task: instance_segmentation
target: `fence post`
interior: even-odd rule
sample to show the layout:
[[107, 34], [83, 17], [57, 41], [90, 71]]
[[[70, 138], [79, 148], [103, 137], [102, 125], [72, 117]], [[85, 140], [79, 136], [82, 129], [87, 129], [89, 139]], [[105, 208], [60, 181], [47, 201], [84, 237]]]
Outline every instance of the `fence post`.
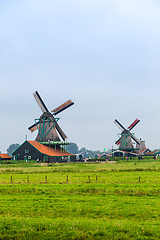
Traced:
[[29, 184], [29, 176], [27, 176], [27, 181]]
[[90, 176], [88, 176], [89, 182], [90, 184]]
[[96, 183], [98, 179], [97, 175], [96, 174]]
[[11, 183], [13, 183], [13, 180], [11, 175]]
[[66, 179], [67, 181], [68, 184], [68, 174]]
[[45, 176], [45, 183], [47, 183], [47, 176]]
[[139, 183], [141, 178], [139, 175]]

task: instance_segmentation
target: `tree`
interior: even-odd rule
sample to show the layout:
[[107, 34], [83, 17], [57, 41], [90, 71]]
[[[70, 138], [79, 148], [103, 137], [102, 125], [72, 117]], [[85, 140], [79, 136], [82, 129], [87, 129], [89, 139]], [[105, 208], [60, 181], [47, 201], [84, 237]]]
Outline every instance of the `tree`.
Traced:
[[68, 147], [68, 152], [73, 154], [77, 154], [78, 152], [78, 147], [76, 143], [70, 143], [70, 145]]
[[12, 153], [21, 145], [17, 143], [15, 144], [11, 144], [7, 150], [8, 155], [12, 156]]
[[79, 153], [86, 152], [87, 151], [85, 147], [82, 147], [79, 151]]

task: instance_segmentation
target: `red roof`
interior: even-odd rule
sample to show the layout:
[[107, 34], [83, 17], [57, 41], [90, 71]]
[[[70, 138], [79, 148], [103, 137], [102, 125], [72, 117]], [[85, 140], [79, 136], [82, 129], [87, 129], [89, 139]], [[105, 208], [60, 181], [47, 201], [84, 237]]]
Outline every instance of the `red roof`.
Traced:
[[143, 153], [149, 151], [151, 151], [147, 148], [143, 149], [141, 149], [140, 152]]
[[147, 156], [152, 155], [153, 155], [159, 152], [158, 150], [153, 150], [155, 151], [146, 152], [145, 155], [149, 155]]
[[1, 154], [0, 152], [0, 158], [4, 159], [5, 158], [10, 158], [11, 160], [11, 157], [7, 154]]
[[51, 156], [74, 156], [74, 155], [69, 153], [62, 149], [63, 150], [59, 149], [55, 149], [44, 145], [36, 141], [27, 141], [40, 152], [46, 155]]

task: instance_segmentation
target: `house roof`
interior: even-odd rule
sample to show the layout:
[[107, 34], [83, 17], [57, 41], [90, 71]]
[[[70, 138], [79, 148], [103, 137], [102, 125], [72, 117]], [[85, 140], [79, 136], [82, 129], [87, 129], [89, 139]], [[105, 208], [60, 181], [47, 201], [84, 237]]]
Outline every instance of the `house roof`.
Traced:
[[100, 157], [107, 156], [107, 157], [111, 157], [113, 155], [110, 154], [104, 153], [100, 155]]
[[147, 152], [150, 152], [150, 149], [146, 148], [142, 149], [138, 152], [144, 153]]
[[56, 149], [46, 146], [42, 144], [37, 141], [28, 141], [30, 144], [40, 152], [43, 154], [50, 156], [74, 156], [74, 155], [69, 153], [64, 150], [63, 151], [62, 153], [61, 149]]
[[146, 155], [150, 156], [153, 156], [160, 153], [160, 150], [153, 150], [155, 151], [146, 152], [145, 155], [148, 156]]
[[138, 154], [134, 152], [124, 151], [126, 150], [120, 150], [118, 149], [113, 152], [111, 153], [113, 154], [119, 152], [124, 153], [128, 153], [126, 154], [130, 153], [129, 154], [137, 156]]
[[96, 154], [94, 155], [100, 157], [102, 155], [98, 154]]
[[1, 159], [6, 158], [10, 158], [11, 160], [11, 157], [7, 154], [1, 154], [0, 152], [0, 158], [3, 158]]

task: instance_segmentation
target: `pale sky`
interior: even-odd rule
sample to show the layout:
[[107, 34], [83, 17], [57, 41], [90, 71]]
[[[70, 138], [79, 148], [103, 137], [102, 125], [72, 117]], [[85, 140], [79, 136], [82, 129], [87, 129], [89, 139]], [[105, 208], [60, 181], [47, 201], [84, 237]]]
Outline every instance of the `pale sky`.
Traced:
[[34, 91], [38, 91], [49, 109], [51, 110], [70, 98], [76, 103], [72, 107], [59, 114], [59, 124], [68, 137], [68, 141], [75, 142], [80, 148], [84, 147], [94, 150], [115, 147], [114, 143], [120, 130], [113, 123], [115, 117], [127, 128], [137, 117], [141, 122], [132, 130], [136, 137], [146, 141], [146, 145], [152, 149], [160, 147], [160, 72], [160, 2], [156, 0], [63, 0], [56, 1], [52, 0], [22, 0], [8, 1], [0, 0], [0, 6], [0, 107], [1, 111], [0, 128], [0, 151], [5, 152], [11, 143], [23, 143], [26, 133], [29, 140], [34, 140], [36, 135], [29, 132], [28, 127], [34, 123], [34, 119], [40, 117], [41, 111], [32, 95]]

